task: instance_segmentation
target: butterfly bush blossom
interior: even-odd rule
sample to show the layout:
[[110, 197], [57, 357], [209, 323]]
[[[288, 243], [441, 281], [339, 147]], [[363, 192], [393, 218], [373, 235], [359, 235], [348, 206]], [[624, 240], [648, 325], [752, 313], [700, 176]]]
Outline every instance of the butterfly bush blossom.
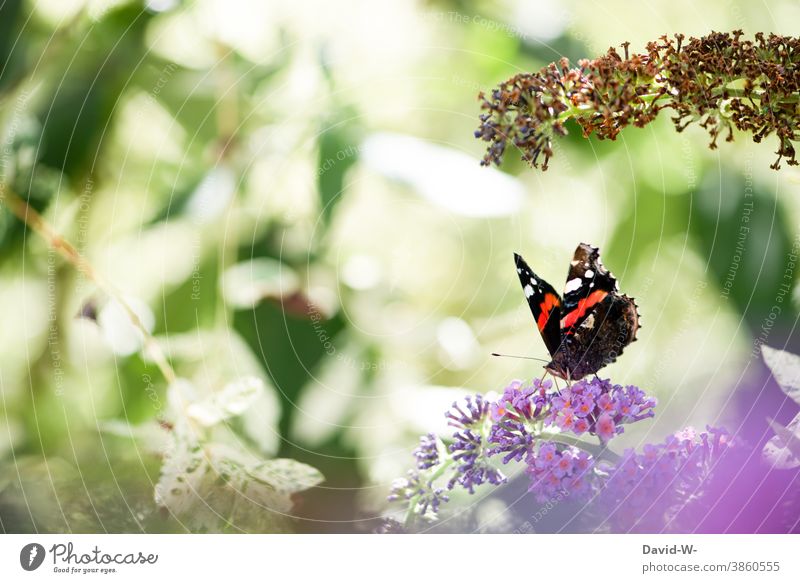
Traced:
[[610, 520], [615, 524], [629, 527], [646, 523], [656, 524], [670, 507], [678, 506], [701, 491], [704, 482], [727, 449], [734, 445], [731, 436], [723, 430], [707, 427], [706, 432], [698, 433], [690, 427], [667, 437], [663, 443], [645, 445], [642, 452], [638, 453], [631, 449], [626, 450], [618, 463], [609, 469], [600, 496], [602, 502], [608, 511]]
[[621, 386], [597, 377], [581, 380], [561, 390], [555, 390], [550, 380], [535, 379], [530, 384], [512, 381], [496, 401], [490, 401], [478, 394], [454, 403], [445, 415], [454, 432], [443, 441], [431, 433], [421, 437], [419, 446], [414, 452], [416, 467], [407, 477], [394, 482], [389, 501], [402, 501], [406, 508], [405, 527], [410, 528], [418, 517], [426, 521], [436, 521], [441, 504], [449, 500], [448, 492], [461, 488], [473, 495], [476, 487], [486, 483], [497, 485], [507, 481], [500, 468], [512, 462], [523, 463], [529, 482], [529, 490], [539, 503], [561, 496], [583, 501], [593, 500], [605, 505], [617, 525], [628, 523], [646, 511], [654, 513], [697, 491], [718, 455], [730, 444], [730, 437], [723, 431], [710, 428], [699, 435], [689, 428], [669, 437], [662, 444], [646, 444], [640, 454], [628, 449], [620, 456], [610, 451], [609, 442], [624, 431], [626, 425], [653, 417], [657, 400], [634, 385]]
[[581, 127], [584, 137], [594, 134], [601, 139], [615, 139], [626, 126], [643, 127], [653, 121], [662, 110], [669, 109], [677, 132], [694, 123], [706, 130], [711, 138], [710, 149], [716, 148], [718, 137], [725, 132], [725, 141], [732, 141], [734, 129], [751, 134], [755, 143], [774, 135], [777, 142], [777, 159], [770, 167], [778, 169], [783, 159], [790, 165], [798, 165], [794, 144], [800, 139], [800, 110], [797, 106], [800, 91], [799, 38], [758, 33], [750, 40], [738, 29], [730, 33], [716, 32], [703, 37], [686, 39], [684, 35], [666, 36], [648, 44], [644, 53], [629, 54], [629, 43], [623, 43], [624, 56], [612, 47], [600, 58], [580, 60], [574, 67], [565, 59], [547, 66], [536, 73], [521, 73], [503, 82], [488, 95], [480, 94], [482, 114], [475, 136], [488, 143], [483, 165], [500, 164], [508, 147], [520, 151], [523, 160], [546, 170], [553, 153], [553, 138], [567, 135], [566, 121], [573, 120]]

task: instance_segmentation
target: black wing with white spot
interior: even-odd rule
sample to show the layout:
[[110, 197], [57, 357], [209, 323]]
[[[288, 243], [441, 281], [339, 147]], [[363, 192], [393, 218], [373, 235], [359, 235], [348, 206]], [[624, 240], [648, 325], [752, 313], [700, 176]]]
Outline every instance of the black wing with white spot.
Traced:
[[575, 329], [592, 310], [596, 306], [604, 299], [607, 294], [616, 292], [618, 288], [616, 279], [603, 265], [600, 258], [599, 249], [588, 244], [582, 242], [577, 248], [571, 262], [564, 291], [562, 330], [567, 335], [571, 334]]
[[540, 333], [551, 356], [555, 354], [561, 344], [561, 328], [560, 324], [562, 312], [562, 300], [552, 286], [534, 273], [521, 256], [515, 253], [514, 256], [517, 272], [523, 291]]
[[598, 248], [582, 242], [577, 248], [571, 261], [564, 292], [564, 306], [568, 310], [574, 307], [580, 299], [587, 297], [593, 292], [599, 290], [610, 292], [618, 290], [617, 280], [605, 267], [602, 263]]

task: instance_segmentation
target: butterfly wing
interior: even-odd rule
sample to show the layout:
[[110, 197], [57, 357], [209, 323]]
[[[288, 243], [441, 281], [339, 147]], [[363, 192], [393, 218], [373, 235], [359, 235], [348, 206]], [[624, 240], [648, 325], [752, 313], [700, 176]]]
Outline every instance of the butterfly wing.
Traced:
[[575, 329], [573, 333], [565, 340], [565, 349], [557, 356], [556, 361], [560, 357], [564, 362], [559, 361], [558, 364], [569, 369], [571, 378], [576, 380], [595, 373], [603, 367], [615, 361], [627, 345], [634, 341], [639, 327], [639, 314], [633, 298], [609, 292], [591, 311]]
[[614, 294], [618, 290], [617, 282], [613, 275], [604, 267], [600, 258], [599, 249], [582, 242], [577, 248], [571, 262], [564, 292], [564, 299], [562, 313], [561, 328], [565, 336], [573, 334], [591, 312], [597, 306], [610, 294]]
[[519, 280], [539, 331], [551, 356], [555, 354], [561, 344], [561, 299], [552, 286], [534, 273], [521, 256], [515, 253], [514, 257]]

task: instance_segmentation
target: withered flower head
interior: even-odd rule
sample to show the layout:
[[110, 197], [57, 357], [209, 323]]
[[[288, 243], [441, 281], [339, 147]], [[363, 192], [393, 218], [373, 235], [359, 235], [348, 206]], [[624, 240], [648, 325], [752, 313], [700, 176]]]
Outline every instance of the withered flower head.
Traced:
[[521, 150], [522, 159], [545, 170], [552, 155], [552, 136], [566, 134], [565, 121], [573, 118], [583, 129], [584, 138], [594, 133], [601, 139], [613, 139], [628, 125], [643, 127], [654, 119], [662, 109], [671, 108], [676, 129], [680, 132], [695, 121], [711, 135], [710, 149], [714, 149], [719, 135], [726, 130], [726, 141], [733, 141], [733, 128], [751, 133], [755, 143], [774, 133], [779, 141], [778, 158], [770, 167], [777, 170], [785, 157], [790, 165], [798, 165], [793, 142], [800, 138], [800, 38], [756, 33], [754, 40], [744, 40], [742, 30], [731, 33], [715, 33], [683, 44], [684, 36], [680, 34], [647, 44], [647, 53], [629, 55], [628, 43], [623, 44], [624, 58], [613, 47], [601, 58], [579, 61], [578, 67], [570, 68], [567, 58], [547, 66], [536, 73], [519, 74], [499, 85], [488, 97], [481, 92], [481, 123], [474, 136], [489, 143], [482, 164], [500, 164], [508, 146]]

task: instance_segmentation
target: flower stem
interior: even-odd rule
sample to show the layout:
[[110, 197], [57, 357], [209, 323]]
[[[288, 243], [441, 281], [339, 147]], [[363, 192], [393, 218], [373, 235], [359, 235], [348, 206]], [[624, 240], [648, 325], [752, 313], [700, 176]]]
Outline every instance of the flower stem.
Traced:
[[622, 458], [612, 451], [606, 446], [594, 444], [566, 434], [558, 433], [543, 432], [538, 435], [542, 439], [556, 442], [577, 447], [592, 454], [596, 459], [605, 459], [612, 462], [617, 462]]
[[439, 465], [437, 469], [431, 476], [429, 480], [431, 482], [435, 481], [442, 476], [449, 467], [453, 464], [455, 460], [451, 457], [447, 456]]
[[[421, 495], [417, 494], [410, 498], [408, 502], [408, 506], [404, 520], [404, 526], [409, 529], [415, 520], [415, 509]], [[437, 466], [436, 471], [431, 474], [427, 481], [431, 483], [439, 479], [454, 462], [455, 460], [450, 456], [448, 456]]]
[[59, 254], [71, 265], [92, 281], [109, 296], [119, 303], [123, 308], [131, 322], [140, 331], [144, 339], [144, 349], [152, 358], [166, 380], [171, 383], [175, 380], [176, 375], [161, 347], [145, 327], [139, 317], [122, 295], [114, 286], [99, 274], [82, 254], [67, 240], [56, 232], [54, 228], [34, 209], [16, 193], [5, 185], [0, 184], [0, 203], [4, 203], [10, 211], [28, 226], [31, 230], [44, 239], [51, 248]]
[[[586, 113], [594, 114], [598, 111], [592, 105], [582, 104], [578, 106], [572, 105], [557, 116], [556, 121], [563, 122], [569, 119], [580, 116]], [[747, 97], [754, 100], [759, 101], [758, 94], [752, 90], [748, 95], [743, 89], [727, 88], [720, 89], [720, 96], [724, 93], [730, 98], [743, 98]], [[670, 97], [668, 93], [661, 91], [639, 95], [638, 100], [643, 104], [651, 104], [662, 99]], [[780, 102], [785, 104], [797, 102], [800, 95], [795, 94]]]
[[409, 499], [408, 503], [408, 507], [405, 515], [404, 522], [404, 528], [409, 529], [414, 522], [415, 514], [415, 509], [420, 496], [418, 494]]

